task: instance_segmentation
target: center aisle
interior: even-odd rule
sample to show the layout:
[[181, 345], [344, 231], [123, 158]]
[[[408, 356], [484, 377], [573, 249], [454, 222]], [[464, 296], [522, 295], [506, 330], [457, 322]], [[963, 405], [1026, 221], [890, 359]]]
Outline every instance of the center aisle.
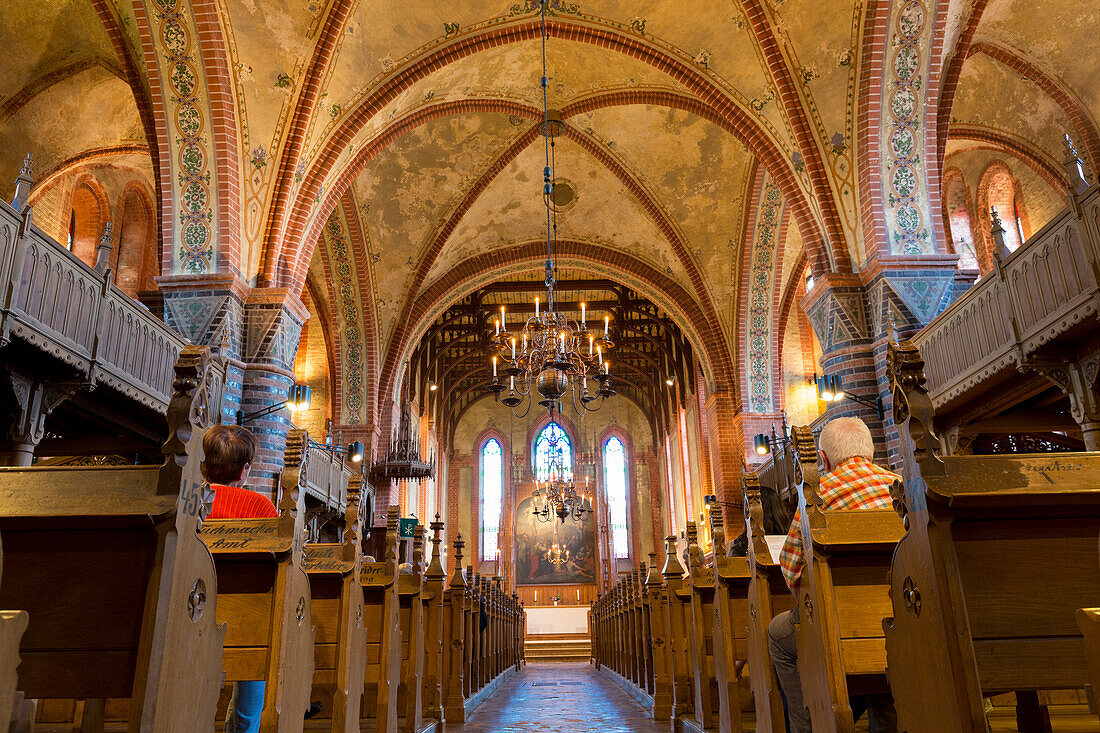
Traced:
[[523, 731], [582, 733], [598, 730], [602, 733], [667, 733], [669, 726], [667, 722], [662, 726], [647, 718], [641, 706], [606, 676], [597, 672], [588, 663], [535, 663], [526, 665], [474, 711], [464, 726], [446, 726], [447, 732], [477, 733]]

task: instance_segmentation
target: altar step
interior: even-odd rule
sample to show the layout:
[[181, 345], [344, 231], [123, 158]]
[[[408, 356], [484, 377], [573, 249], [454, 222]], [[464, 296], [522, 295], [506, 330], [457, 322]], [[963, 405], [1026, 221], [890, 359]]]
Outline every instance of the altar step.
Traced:
[[588, 661], [591, 656], [591, 643], [590, 636], [586, 634], [544, 634], [542, 635], [528, 635], [525, 640], [525, 657], [528, 662], [569, 662]]

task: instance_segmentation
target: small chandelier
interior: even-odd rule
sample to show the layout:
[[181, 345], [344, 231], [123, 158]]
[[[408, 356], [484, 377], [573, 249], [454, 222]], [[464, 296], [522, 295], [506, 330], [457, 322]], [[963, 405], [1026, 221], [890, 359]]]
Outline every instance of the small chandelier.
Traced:
[[555, 542], [547, 553], [546, 558], [552, 564], [560, 568], [564, 566], [570, 560], [570, 554], [569, 549]]
[[[505, 307], [501, 307], [492, 342], [492, 380], [489, 389], [519, 417], [526, 417], [537, 395], [539, 405], [546, 407], [552, 420], [555, 411], [560, 413], [562, 399], [568, 395], [577, 414], [598, 410], [605, 399], [617, 394], [611, 385], [609, 353], [614, 345], [610, 337], [610, 317], [605, 315], [602, 334], [590, 332], [587, 327], [586, 306], [582, 302], [580, 322], [555, 309], [556, 266], [552, 254], [557, 231], [552, 158], [555, 138], [563, 133], [565, 126], [558, 113], [549, 110], [547, 100], [546, 31], [546, 11], [549, 0], [541, 2], [542, 46], [542, 72], [541, 83], [544, 106], [544, 119], [539, 129], [546, 139], [543, 194], [547, 227], [547, 257], [545, 265], [546, 307], [542, 310], [539, 298], [535, 298], [535, 315], [524, 323], [518, 333], [508, 332]], [[526, 401], [526, 407], [520, 415], [516, 408]], [[509, 378], [507, 384], [501, 379], [501, 373]], [[589, 379], [594, 381], [590, 392]]]
[[435, 457], [430, 453], [426, 460], [422, 457], [419, 432], [417, 424], [413, 419], [411, 402], [408, 395], [408, 385], [409, 377], [406, 373], [399, 423], [393, 435], [385, 458], [374, 463], [371, 467], [369, 476], [372, 483], [380, 486], [392, 480], [420, 482], [435, 477]]
[[578, 492], [571, 473], [564, 470], [561, 449], [552, 453], [547, 480], [536, 483], [536, 487], [532, 494], [532, 514], [541, 522], [546, 523], [556, 519], [563, 523], [570, 518], [577, 523], [593, 512], [588, 493], [588, 481], [587, 476], [582, 492]]

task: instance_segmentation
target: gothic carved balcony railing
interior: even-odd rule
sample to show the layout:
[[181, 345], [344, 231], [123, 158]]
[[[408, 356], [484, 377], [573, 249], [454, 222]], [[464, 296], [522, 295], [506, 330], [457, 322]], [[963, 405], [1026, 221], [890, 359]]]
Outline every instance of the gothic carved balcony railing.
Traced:
[[18, 339], [70, 366], [89, 389], [104, 384], [150, 409], [165, 413], [172, 391], [172, 367], [187, 341], [114, 285], [110, 272], [94, 270], [31, 223], [29, 206], [19, 210], [0, 201], [0, 346]]
[[1033, 369], [1036, 361], [1048, 360], [1057, 341], [1071, 346], [1057, 349], [1058, 358], [1074, 361], [1075, 339], [1096, 330], [1100, 304], [1100, 186], [1093, 185], [1081, 194], [1071, 193], [1069, 206], [1015, 251], [995, 261], [995, 268], [912, 338], [925, 360], [930, 396], [938, 412], [948, 411], [1021, 370]]

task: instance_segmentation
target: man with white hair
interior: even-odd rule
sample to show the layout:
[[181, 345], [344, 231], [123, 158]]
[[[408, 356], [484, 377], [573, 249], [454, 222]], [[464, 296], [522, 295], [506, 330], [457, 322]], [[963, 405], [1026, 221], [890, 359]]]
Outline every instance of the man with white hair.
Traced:
[[[883, 509], [891, 507], [890, 488], [901, 476], [873, 464], [874, 446], [869, 429], [861, 419], [841, 416], [827, 423], [820, 433], [818, 456], [824, 471], [820, 481], [819, 492], [825, 510]], [[797, 662], [795, 626], [798, 622], [798, 605], [794, 609], [777, 615], [768, 626], [769, 646], [776, 674], [785, 698], [790, 733], [811, 733], [810, 717], [803, 701]], [[795, 514], [779, 560], [786, 583], [793, 593], [797, 594], [805, 562], [800, 511]], [[896, 718], [889, 695], [876, 696], [869, 700], [869, 726], [871, 733], [886, 733], [896, 730]], [[854, 700], [854, 710], [862, 707], [863, 700]]]

